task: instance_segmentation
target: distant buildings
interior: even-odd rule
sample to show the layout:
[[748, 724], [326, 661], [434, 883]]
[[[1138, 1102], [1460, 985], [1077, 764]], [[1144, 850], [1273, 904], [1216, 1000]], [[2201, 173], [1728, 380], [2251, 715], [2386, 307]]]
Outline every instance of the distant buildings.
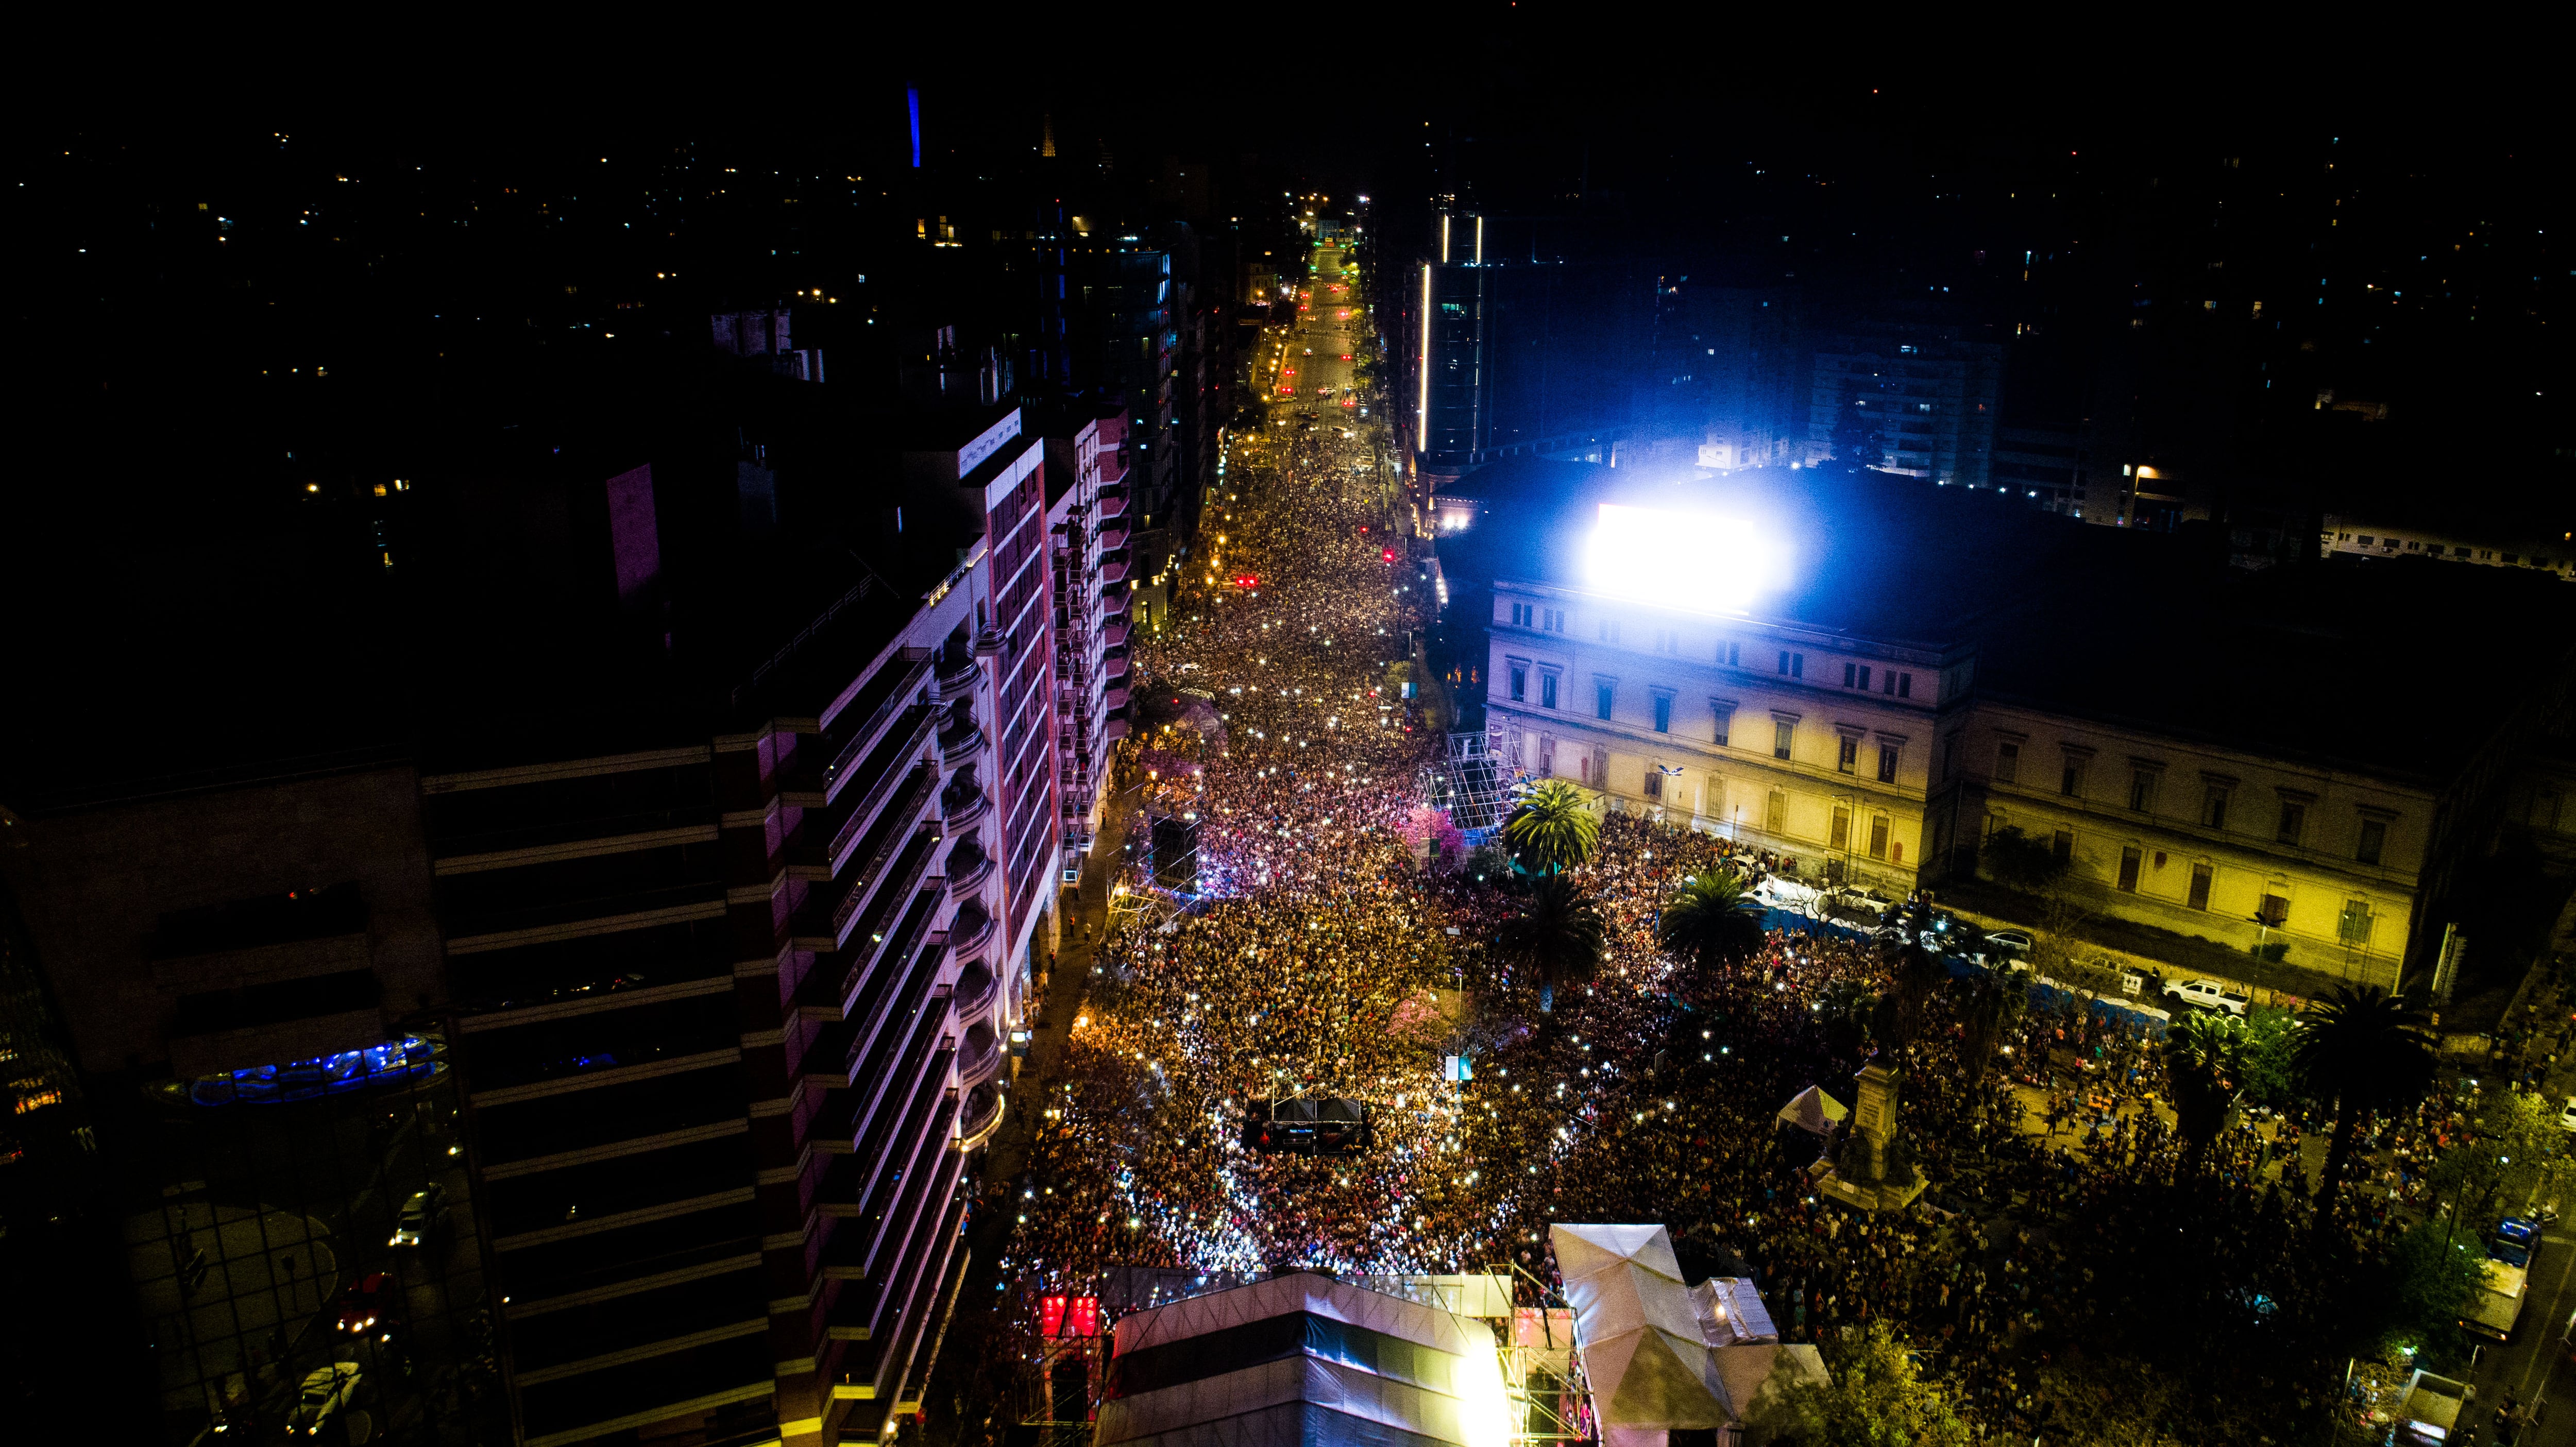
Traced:
[[1962, 340], [1954, 327], [1898, 326], [1855, 330], [1819, 338], [1813, 364], [1809, 442], [1848, 462], [1855, 451], [1865, 465], [1948, 484], [1979, 488], [1988, 485], [1997, 421], [2003, 354], [2001, 345]]

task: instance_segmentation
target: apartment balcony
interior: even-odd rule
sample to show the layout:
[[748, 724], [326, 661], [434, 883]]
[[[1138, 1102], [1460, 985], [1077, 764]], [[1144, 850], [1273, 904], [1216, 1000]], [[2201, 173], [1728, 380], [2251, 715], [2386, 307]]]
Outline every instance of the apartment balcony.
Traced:
[[1128, 642], [1129, 628], [1125, 622], [1105, 625], [1100, 636], [1100, 643], [1104, 649], [1123, 647]]
[[859, 879], [873, 877], [919, 816], [938, 784], [939, 771], [926, 763], [915, 763], [899, 776], [890, 770], [883, 781], [858, 800], [834, 836], [833, 843], [823, 862], [838, 877], [856, 868]]
[[[823, 738], [837, 738], [838, 746], [823, 770], [822, 786], [827, 796], [838, 796], [848, 782], [844, 775], [867, 755], [913, 704], [931, 668], [927, 660], [888, 670], [895, 674], [884, 695], [844, 735], [837, 724]], [[804, 742], [820, 745], [824, 739], [815, 739]]]
[[861, 750], [856, 741], [827, 770], [823, 784], [824, 802], [838, 809], [846, 803], [850, 810], [835, 833], [834, 855], [841, 853], [841, 834], [866, 827], [868, 817], [903, 774], [903, 765], [917, 754], [938, 719], [935, 711], [925, 706], [913, 706], [890, 727], [871, 734], [875, 746]]
[[1104, 554], [1124, 547], [1129, 540], [1131, 529], [1125, 519], [1120, 519], [1117, 523], [1104, 525], [1097, 536], [1099, 549]]
[[940, 795], [942, 817], [948, 832], [953, 834], [970, 827], [987, 815], [993, 806], [990, 794], [970, 785], [962, 788], [954, 782]]
[[1104, 677], [1114, 681], [1125, 677], [1129, 671], [1129, 659], [1123, 650], [1115, 654], [1105, 657], [1102, 661], [1102, 670]]
[[[899, 898], [899, 894], [881, 894], [880, 886], [898, 875], [917, 879], [928, 863], [929, 852], [925, 844], [934, 842], [918, 828], [918, 801], [910, 815], [888, 815], [880, 829], [866, 841], [865, 851], [853, 849], [853, 867], [846, 872], [847, 884], [833, 903], [828, 933], [835, 949], [847, 944], [854, 919], [874, 900]], [[796, 932], [800, 937], [810, 932], [800, 919]], [[927, 790], [914, 790], [917, 798], [926, 798]], [[828, 897], [828, 891], [817, 890], [815, 894]]]
[[1123, 488], [1114, 491], [1104, 488], [1099, 505], [1099, 516], [1105, 520], [1121, 517], [1127, 511], [1128, 499]]
[[957, 980], [952, 998], [952, 1007], [960, 1020], [990, 1018], [991, 1009], [999, 994], [999, 978], [985, 962], [978, 960], [969, 964]]
[[973, 836], [969, 835], [958, 843], [951, 851], [946, 864], [946, 871], [951, 897], [964, 897], [974, 894], [994, 874], [995, 866], [992, 857]]
[[940, 698], [945, 701], [956, 697], [970, 695], [981, 681], [982, 671], [980, 664], [974, 657], [970, 656], [954, 666], [943, 666], [937, 674], [936, 680]]
[[938, 745], [943, 765], [951, 770], [960, 767], [971, 761], [986, 745], [986, 735], [977, 723], [969, 721], [964, 724], [943, 729], [938, 736]]
[[1112, 588], [1117, 588], [1123, 591], [1128, 572], [1127, 564], [1122, 560], [1114, 564], [1104, 564], [1099, 573], [1101, 587], [1105, 590]]
[[1129, 702], [1129, 690], [1123, 686], [1108, 689], [1103, 700], [1105, 710], [1114, 715], [1124, 711]]
[[1128, 615], [1131, 590], [1121, 588], [1105, 590], [1100, 594], [1104, 624], [1125, 624]]
[[978, 1020], [967, 1028], [958, 1056], [958, 1072], [961, 1085], [976, 1085], [992, 1079], [1000, 1072], [1003, 1056], [1003, 1046], [999, 1034], [988, 1020]]
[[1002, 1122], [1007, 1095], [997, 1082], [988, 1082], [976, 1087], [969, 1095], [961, 1113], [957, 1146], [960, 1151], [972, 1151], [988, 1143]]
[[993, 939], [998, 931], [997, 923], [978, 901], [970, 899], [961, 906], [950, 924], [948, 935], [950, 945], [959, 957], [966, 957], [981, 952]]

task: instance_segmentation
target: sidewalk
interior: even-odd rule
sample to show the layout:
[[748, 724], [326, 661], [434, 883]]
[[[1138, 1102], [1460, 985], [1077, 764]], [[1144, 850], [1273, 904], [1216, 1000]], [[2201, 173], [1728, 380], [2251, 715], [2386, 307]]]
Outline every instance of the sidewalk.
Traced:
[[[988, 1146], [982, 1176], [988, 1187], [1013, 1181], [1026, 1167], [1042, 1101], [1061, 1078], [1069, 1024], [1079, 1012], [1090, 981], [1094, 950], [1102, 937], [1111, 885], [1123, 862], [1126, 834], [1135, 812], [1136, 792], [1131, 786], [1113, 794], [1077, 891], [1064, 901], [1061, 943], [1044, 994], [1033, 1000], [1029, 1018], [1030, 1048], [1012, 1085], [1010, 1115]], [[979, 1249], [979, 1260], [991, 1254]]]

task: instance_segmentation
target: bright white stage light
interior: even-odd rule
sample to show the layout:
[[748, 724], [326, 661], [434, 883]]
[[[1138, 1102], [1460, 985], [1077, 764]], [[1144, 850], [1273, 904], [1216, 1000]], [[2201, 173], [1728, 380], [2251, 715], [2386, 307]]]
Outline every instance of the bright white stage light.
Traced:
[[1586, 551], [1586, 575], [1592, 586], [1606, 593], [1656, 605], [1697, 612], [1741, 611], [1786, 580], [1788, 559], [1785, 544], [1746, 520], [1705, 513], [1604, 504], [1600, 505]]

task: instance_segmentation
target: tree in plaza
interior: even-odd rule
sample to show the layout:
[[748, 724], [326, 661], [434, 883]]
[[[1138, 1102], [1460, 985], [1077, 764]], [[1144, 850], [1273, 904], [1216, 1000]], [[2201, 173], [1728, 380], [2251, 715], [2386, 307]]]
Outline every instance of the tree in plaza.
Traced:
[[1501, 931], [1502, 948], [1529, 965], [1540, 985], [1540, 1009], [1551, 1013], [1555, 988], [1587, 976], [1600, 963], [1607, 923], [1596, 902], [1564, 875], [1552, 873], [1538, 880], [1521, 914], [1506, 923]]
[[2028, 1011], [2028, 987], [2006, 970], [1983, 974], [1973, 987], [1963, 1015], [1967, 1049], [1962, 1054], [1972, 1084], [1981, 1082], [2000, 1048]]
[[2241, 1074], [2247, 1043], [2245, 1027], [2233, 1017], [2218, 1012], [2190, 1015], [2170, 1030], [2163, 1044], [2163, 1057], [2171, 1087], [2177, 1129], [2186, 1142], [2185, 1171], [2196, 1172], [2213, 1142], [2233, 1118], [2242, 1093]]
[[1972, 1437], [1942, 1385], [1922, 1378], [1906, 1346], [1883, 1321], [1873, 1321], [1860, 1337], [1828, 1342], [1823, 1346], [1828, 1378], [1825, 1382], [1801, 1382], [1789, 1388], [1780, 1402], [1783, 1419], [1771, 1433], [1774, 1442], [1793, 1442], [1802, 1447], [1967, 1447]]
[[2292, 1059], [2297, 1040], [2297, 1014], [2279, 1006], [2251, 1006], [2244, 1018], [2245, 1046], [2238, 1073], [2246, 1102], [2258, 1105], [2287, 1106], [2296, 1098], [2297, 1084]]
[[1524, 862], [1535, 870], [1554, 874], [1589, 861], [1598, 846], [1600, 821], [1579, 789], [1565, 780], [1550, 779], [1532, 787], [1504, 825], [1504, 833]]
[[2377, 986], [2337, 986], [2303, 1017], [2291, 1059], [2300, 1081], [2311, 1094], [2335, 1103], [2336, 1122], [2316, 1194], [2320, 1223], [2332, 1213], [2341, 1174], [2363, 1119], [2373, 1111], [2400, 1108], [2419, 1100], [2431, 1085], [2435, 1064], [2434, 1045], [2420, 1013]]
[[2499, 1212], [2519, 1212], [2528, 1204], [2563, 1201], [2576, 1181], [2576, 1158], [2568, 1155], [2556, 1105], [2537, 1093], [2489, 1092], [2475, 1113], [2472, 1133], [2439, 1155], [2428, 1175], [2436, 1203], [2447, 1203], [2454, 1226], [2466, 1219], [2472, 1239]]
[[1761, 947], [1763, 939], [1762, 908], [1732, 873], [1719, 869], [1693, 876], [1666, 900], [1655, 925], [1658, 942], [1668, 953], [1690, 961], [1704, 970], [1746, 959]]

